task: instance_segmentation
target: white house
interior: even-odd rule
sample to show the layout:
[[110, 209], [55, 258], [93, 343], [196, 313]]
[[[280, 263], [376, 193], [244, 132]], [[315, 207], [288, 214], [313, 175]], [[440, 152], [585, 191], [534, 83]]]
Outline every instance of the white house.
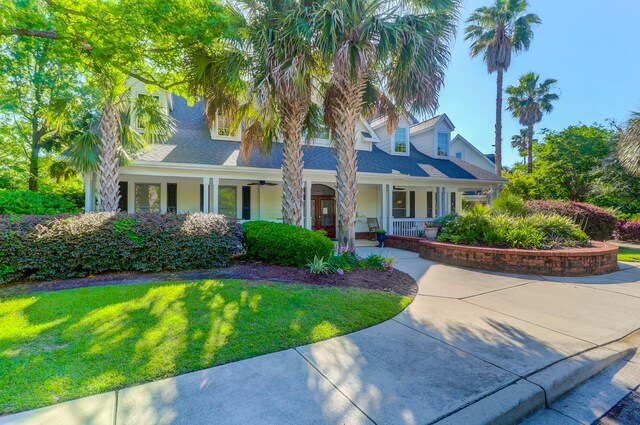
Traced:
[[[255, 152], [247, 161], [239, 154], [240, 134], [232, 134], [221, 118], [209, 128], [204, 116], [202, 102], [190, 107], [183, 98], [161, 91], [153, 94], [177, 121], [178, 132], [166, 143], [154, 145], [128, 166], [120, 170], [119, 179], [121, 198], [120, 209], [126, 211], [194, 212], [198, 211], [220, 213], [242, 220], [281, 220], [282, 148], [276, 145], [268, 158]], [[446, 114], [421, 122], [402, 120], [398, 128], [391, 135], [387, 131], [384, 117], [368, 122], [362, 118], [358, 130], [357, 157], [358, 161], [357, 232], [368, 232], [367, 218], [374, 218], [391, 234], [416, 235], [425, 222], [452, 211], [461, 210], [463, 192], [489, 190], [505, 183], [488, 168], [465, 160], [466, 150], [461, 159], [453, 156], [451, 134], [455, 127]], [[326, 230], [330, 236], [335, 235], [336, 224], [334, 148], [330, 147], [329, 134], [304, 147], [305, 227]], [[95, 207], [96, 176], [88, 174], [85, 178], [86, 200], [85, 210], [92, 211]], [[149, 95], [142, 83], [133, 83], [133, 96]]]

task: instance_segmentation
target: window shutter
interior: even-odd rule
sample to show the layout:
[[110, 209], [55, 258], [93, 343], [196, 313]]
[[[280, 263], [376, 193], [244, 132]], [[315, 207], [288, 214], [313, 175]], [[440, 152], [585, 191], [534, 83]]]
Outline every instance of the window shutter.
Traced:
[[426, 192], [427, 198], [427, 218], [432, 218], [434, 217], [433, 200], [433, 192], [431, 191]]
[[251, 186], [242, 186], [242, 220], [250, 220], [251, 210]]
[[409, 217], [411, 218], [415, 218], [415, 191], [410, 191], [409, 194]]
[[204, 208], [204, 185], [202, 184], [200, 184], [200, 212], [203, 212]]
[[128, 182], [120, 182], [118, 183], [119, 187], [119, 191], [120, 197], [118, 205], [118, 209], [124, 212], [128, 212]]
[[167, 213], [177, 213], [177, 183], [167, 183]]

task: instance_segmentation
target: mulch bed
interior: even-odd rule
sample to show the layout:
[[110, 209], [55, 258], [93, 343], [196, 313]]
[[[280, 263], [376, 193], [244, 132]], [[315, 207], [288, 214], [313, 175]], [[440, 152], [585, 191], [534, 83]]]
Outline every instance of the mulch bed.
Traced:
[[414, 298], [417, 292], [417, 282], [409, 275], [396, 269], [392, 272], [369, 269], [358, 269], [342, 274], [313, 275], [306, 269], [272, 265], [260, 262], [252, 262], [245, 261], [233, 263], [228, 267], [217, 269], [174, 272], [146, 273], [130, 272], [102, 274], [94, 276], [41, 282], [22, 282], [6, 285], [0, 288], [0, 296], [4, 297], [37, 292], [45, 292], [84, 287], [169, 281], [180, 281], [223, 278], [230, 279], [242, 279], [260, 281], [271, 281], [285, 284], [290, 283], [302, 283], [321, 286], [334, 287], [347, 287], [377, 290], [396, 293]]

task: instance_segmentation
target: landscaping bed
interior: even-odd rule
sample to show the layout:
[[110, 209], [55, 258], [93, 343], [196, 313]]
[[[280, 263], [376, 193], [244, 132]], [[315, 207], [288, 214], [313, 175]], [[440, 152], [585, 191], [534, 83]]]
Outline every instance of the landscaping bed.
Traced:
[[168, 281], [224, 278], [243, 279], [284, 283], [304, 283], [317, 286], [368, 289], [389, 292], [414, 298], [417, 291], [417, 283], [411, 276], [399, 270], [390, 271], [361, 268], [340, 274], [313, 274], [307, 269], [301, 269], [296, 267], [272, 265], [263, 262], [249, 261], [238, 261], [224, 268], [171, 272], [148, 273], [132, 272], [110, 273], [87, 277], [37, 282], [30, 281], [4, 285], [0, 289], [0, 296], [4, 297], [27, 293], [44, 292], [85, 287], [130, 284], [139, 284]]

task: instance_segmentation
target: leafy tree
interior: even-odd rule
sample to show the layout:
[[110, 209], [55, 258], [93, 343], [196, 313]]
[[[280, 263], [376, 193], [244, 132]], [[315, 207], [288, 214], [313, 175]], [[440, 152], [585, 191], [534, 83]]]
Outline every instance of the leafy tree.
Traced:
[[551, 91], [557, 80], [553, 79], [546, 79], [543, 83], [538, 83], [540, 77], [536, 74], [532, 72], [520, 77], [518, 86], [510, 86], [505, 90], [509, 96], [507, 100], [508, 109], [511, 111], [514, 117], [519, 119], [519, 123], [527, 128], [526, 134], [528, 158], [527, 163], [528, 173], [531, 173], [533, 169], [533, 126], [542, 120], [543, 113], [550, 113], [553, 108], [552, 102], [558, 100], [559, 96]]
[[73, 0], [50, 0], [42, 4], [34, 0], [19, 2], [2, 0], [2, 4], [8, 12], [0, 21], [0, 36], [36, 37], [57, 41], [74, 53], [73, 57], [100, 90], [102, 110], [100, 119], [99, 188], [98, 209], [108, 211], [117, 210], [119, 196], [117, 181], [117, 171], [121, 148], [120, 138], [122, 123], [118, 121], [121, 116], [123, 95], [127, 90], [124, 84], [127, 74], [151, 86], [177, 89], [185, 80], [183, 63], [189, 50], [200, 44], [213, 45], [225, 29], [224, 14], [219, 4], [205, 0], [121, 0], [117, 2], [106, 0], [88, 0], [80, 2]]
[[628, 171], [640, 177], [640, 112], [633, 112], [631, 117], [622, 131], [622, 135], [620, 139], [619, 147], [621, 163]]
[[397, 124], [399, 116], [412, 112], [420, 114], [433, 112], [438, 104], [438, 92], [443, 83], [445, 69], [448, 63], [450, 43], [454, 37], [457, 12], [457, 0], [445, 0], [434, 2], [402, 1], [398, 3], [391, 3], [380, 0], [331, 0], [315, 4], [308, 19], [299, 19], [297, 25], [291, 27], [291, 31], [309, 31], [309, 39], [314, 40], [320, 58], [332, 71], [324, 97], [324, 120], [332, 131], [333, 142], [336, 148], [337, 166], [336, 186], [338, 211], [338, 235], [340, 243], [351, 248], [355, 246], [356, 193], [356, 180], [357, 164], [355, 147], [357, 139], [356, 126], [361, 115], [371, 106], [387, 117], [387, 126], [391, 131]]
[[43, 151], [54, 152], [65, 146], [66, 134], [72, 128], [74, 120], [83, 109], [90, 108], [94, 97], [86, 90], [81, 74], [52, 40], [31, 38], [24, 38], [0, 44], [0, 72], [4, 77], [0, 83], [0, 118], [8, 124], [6, 137], [14, 144], [20, 147], [22, 154], [17, 160], [28, 164], [28, 189], [37, 192], [40, 162]]
[[242, 151], [245, 157], [255, 148], [265, 154], [270, 153], [273, 143], [281, 137], [283, 144], [283, 178], [282, 211], [284, 224], [302, 225], [304, 203], [303, 162], [301, 143], [303, 129], [309, 139], [314, 133], [314, 119], [318, 114], [318, 108], [312, 101], [313, 94], [317, 98], [317, 90], [320, 67], [312, 52], [310, 40], [302, 32], [288, 31], [300, 14], [301, 3], [294, 1], [286, 0], [277, 2], [269, 1], [260, 2], [244, 1], [229, 6], [231, 32], [221, 48], [211, 51], [201, 50], [190, 56], [191, 86], [196, 94], [204, 95], [206, 102], [206, 112], [210, 121], [216, 121], [221, 116], [233, 119], [232, 132], [243, 121], [245, 126], [242, 136]]
[[538, 16], [532, 13], [527, 13], [528, 2], [524, 0], [495, 0], [493, 6], [477, 8], [467, 20], [467, 26], [465, 30], [465, 40], [472, 40], [470, 51], [472, 58], [482, 54], [489, 73], [497, 72], [496, 83], [497, 90], [496, 101], [495, 147], [495, 156], [496, 174], [500, 175], [502, 168], [502, 105], [503, 75], [510, 66], [512, 53], [528, 50], [533, 36], [532, 25], [542, 22]]
[[526, 164], [527, 152], [527, 129], [520, 129], [519, 133], [512, 136], [511, 139], [511, 144], [512, 148], [516, 149], [520, 157], [523, 157]]

